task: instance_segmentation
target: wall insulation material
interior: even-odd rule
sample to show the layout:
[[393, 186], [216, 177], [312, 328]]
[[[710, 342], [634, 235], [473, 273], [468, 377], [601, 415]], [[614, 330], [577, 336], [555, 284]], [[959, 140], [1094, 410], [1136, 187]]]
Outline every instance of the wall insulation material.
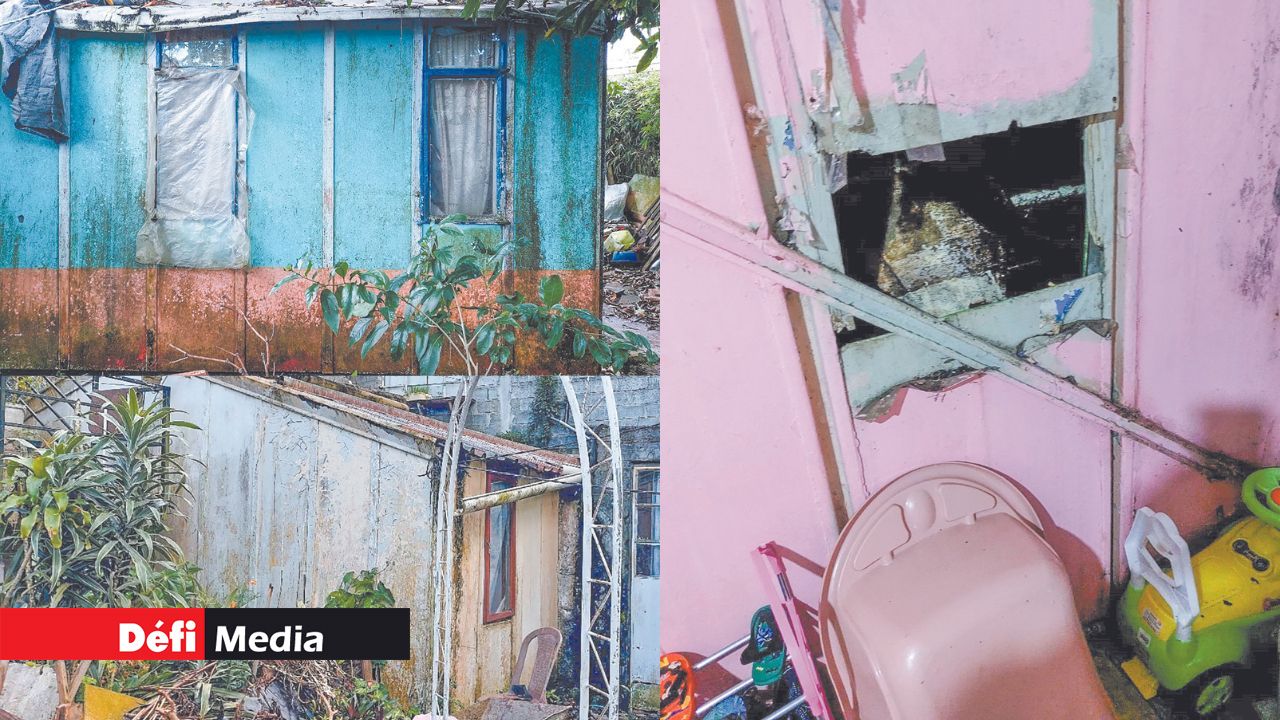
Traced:
[[236, 213], [236, 199], [240, 192], [237, 181], [241, 155], [237, 139], [239, 116], [237, 105], [241, 86], [239, 71], [233, 68], [164, 68], [156, 71], [156, 131], [155, 210], [137, 236], [137, 262], [195, 268], [233, 268], [249, 264], [249, 240], [243, 223]]

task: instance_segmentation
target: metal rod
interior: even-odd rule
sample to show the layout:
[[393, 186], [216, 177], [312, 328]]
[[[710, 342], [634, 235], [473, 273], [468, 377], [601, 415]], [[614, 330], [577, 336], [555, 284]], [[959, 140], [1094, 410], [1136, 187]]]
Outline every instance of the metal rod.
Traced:
[[807, 703], [807, 699], [802, 695], [787, 703], [777, 710], [764, 717], [763, 720], [780, 720], [788, 714], [803, 705]]
[[697, 671], [708, 667], [716, 662], [748, 644], [751, 638], [750, 634], [747, 635], [698, 662], [693, 665], [693, 670]]
[[579, 666], [579, 720], [590, 720], [590, 658], [592, 650], [589, 631], [592, 590], [589, 581], [591, 577], [591, 527], [593, 515], [593, 490], [589, 473], [590, 459], [585, 427], [585, 422], [571, 378], [561, 375], [561, 380], [574, 423], [574, 429], [578, 446], [579, 461], [581, 470], [583, 525], [581, 533], [581, 576]]
[[578, 484], [577, 479], [571, 480], [567, 478], [561, 479], [546, 479], [526, 484], [518, 487], [490, 492], [462, 499], [461, 513], [466, 514], [483, 510], [552, 492], [557, 492]]
[[736, 695], [752, 685], [753, 681], [751, 678], [747, 678], [718, 695], [706, 703], [699, 706], [695, 712], [695, 716], [700, 718], [704, 716], [717, 705], [731, 697]]

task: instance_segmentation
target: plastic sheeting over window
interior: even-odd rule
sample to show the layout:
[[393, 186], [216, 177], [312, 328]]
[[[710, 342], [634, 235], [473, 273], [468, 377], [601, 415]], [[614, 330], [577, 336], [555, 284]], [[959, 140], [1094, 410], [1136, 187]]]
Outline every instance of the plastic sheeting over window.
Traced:
[[[238, 95], [242, 90], [237, 67], [173, 67], [177, 58], [169, 53], [181, 51], [185, 59], [190, 57], [192, 49], [166, 48], [163, 58], [166, 64], [156, 71], [156, 142], [155, 201], [151, 217], [138, 235], [137, 258], [140, 263], [205, 268], [239, 268], [249, 264], [249, 243], [243, 220], [237, 215], [237, 198], [245, 194], [238, 186], [244, 148], [238, 147]], [[218, 47], [211, 47], [210, 52], [219, 53]]]

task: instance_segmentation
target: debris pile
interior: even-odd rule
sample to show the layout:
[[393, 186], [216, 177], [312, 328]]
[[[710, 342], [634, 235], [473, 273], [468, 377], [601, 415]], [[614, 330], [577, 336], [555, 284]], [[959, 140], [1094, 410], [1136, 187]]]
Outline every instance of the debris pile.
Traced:
[[656, 269], [659, 261], [660, 240], [658, 219], [660, 214], [658, 178], [637, 174], [627, 183], [606, 186], [603, 216], [604, 222], [602, 236], [604, 255], [611, 265], [639, 265], [647, 270]]
[[642, 324], [648, 329], [655, 330], [659, 327], [660, 290], [658, 273], [633, 266], [608, 265], [604, 271], [603, 299], [613, 315]]
[[331, 720], [407, 720], [408, 716], [391, 700], [385, 686], [361, 679], [361, 663], [342, 661], [261, 661], [141, 662], [102, 663], [99, 681], [115, 687], [110, 691], [100, 691], [95, 698], [100, 704], [104, 696], [134, 700], [112, 714], [122, 720], [190, 720], [218, 718], [225, 720], [297, 720], [308, 718]]
[[659, 182], [657, 177], [637, 175], [627, 182], [606, 187], [602, 241], [604, 264], [603, 291], [604, 319], [611, 324], [644, 335], [656, 349], [658, 345], [659, 311], [660, 222]]

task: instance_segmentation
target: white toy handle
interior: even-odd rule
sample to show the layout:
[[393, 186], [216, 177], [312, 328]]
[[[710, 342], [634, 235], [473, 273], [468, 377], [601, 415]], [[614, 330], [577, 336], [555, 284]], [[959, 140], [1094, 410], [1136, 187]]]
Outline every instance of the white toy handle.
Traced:
[[[1191, 624], [1201, 611], [1192, 569], [1189, 549], [1173, 521], [1166, 515], [1144, 507], [1137, 511], [1133, 525], [1125, 541], [1125, 552], [1131, 575], [1130, 583], [1139, 590], [1149, 582], [1170, 606], [1176, 622], [1178, 639], [1185, 642], [1191, 638]], [[1147, 547], [1152, 548], [1168, 561], [1173, 577], [1164, 571]]]

